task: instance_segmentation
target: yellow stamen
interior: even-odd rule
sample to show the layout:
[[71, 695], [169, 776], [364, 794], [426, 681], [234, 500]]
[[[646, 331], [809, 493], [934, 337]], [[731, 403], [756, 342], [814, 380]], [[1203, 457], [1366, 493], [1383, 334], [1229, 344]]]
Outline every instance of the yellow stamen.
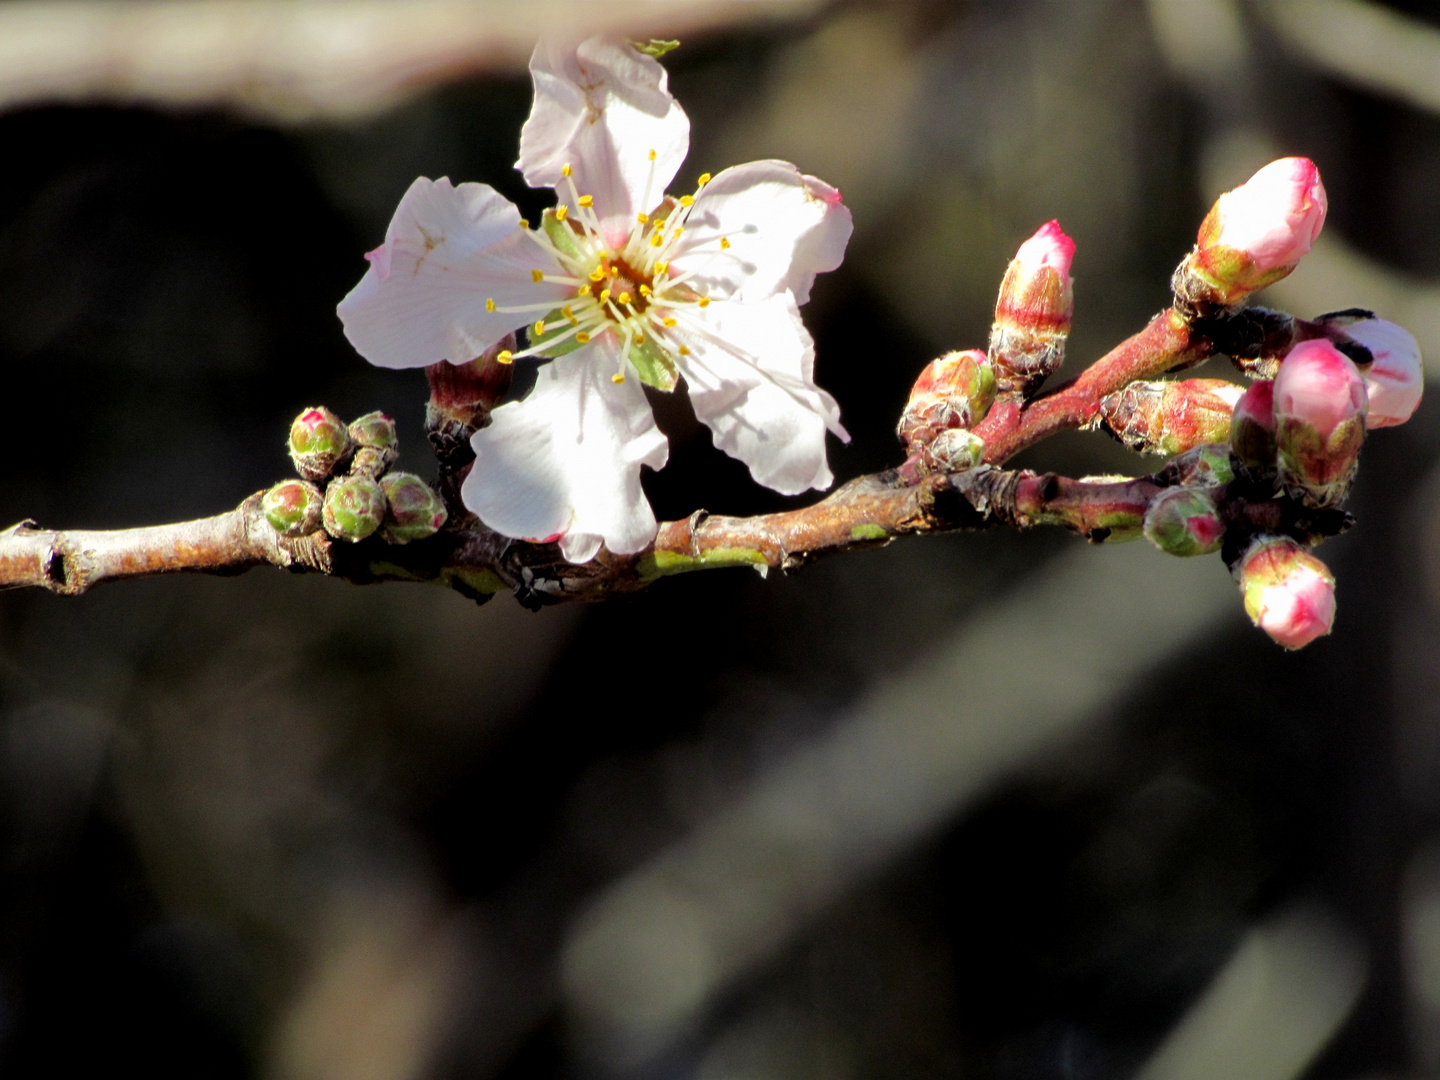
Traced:
[[608, 301], [611, 295], [611, 290], [607, 288], [601, 291], [599, 298], [600, 303], [604, 304]]
[[579, 287], [577, 291], [577, 296], [587, 296], [591, 295], [592, 287], [590, 284], [586, 284]]
[[710, 304], [710, 298], [702, 296], [697, 302], [699, 307], [703, 309]]
[[543, 320], [539, 320], [534, 323], [533, 328], [534, 334], [537, 336], [543, 336], [545, 333], [545, 323]]
[[690, 355], [690, 350], [683, 344], [679, 346], [678, 351], [680, 355], [685, 356]]
[[617, 373], [612, 376], [612, 383], [618, 385], [624, 383], [626, 379], [625, 375], [622, 373]]
[[710, 181], [713, 175], [707, 172], [701, 174], [697, 182], [697, 187], [702, 187]]
[[568, 206], [564, 204], [560, 204], [555, 211], [555, 217], [557, 221], [565, 221], [568, 215]]
[[568, 162], [562, 166], [562, 176], [568, 177], [572, 175], [572, 167]]
[[688, 195], [682, 195], [679, 199], [681, 206], [688, 207], [692, 205], [694, 201], [694, 196]]
[[524, 229], [528, 229], [530, 224], [528, 219], [521, 218], [518, 222], [519, 228]]
[[608, 273], [611, 278], [618, 277], [619, 271], [618, 266], [612, 265], [608, 268]]
[[496, 304], [493, 298], [486, 298], [485, 305], [487, 312], [492, 313], [496, 312]]
[[575, 334], [575, 339], [578, 343], [583, 344], [590, 342], [590, 334], [582, 331]]
[[637, 222], [640, 224], [644, 224], [648, 223], [649, 219], [648, 215], [642, 212], [637, 213]]
[[685, 231], [683, 227], [676, 227], [673, 231], [673, 236], [677, 238], [682, 235]]
[[642, 331], [635, 331], [634, 342], [638, 344], [642, 343], [646, 340]]
[[643, 283], [639, 285], [638, 290], [642, 296], [649, 296], [653, 293], [649, 285]]
[[632, 301], [631, 294], [627, 291], [622, 291], [617, 298], [618, 303], [622, 305], [629, 305]]
[[657, 156], [656, 150], [652, 149], [648, 151], [648, 159], [652, 162], [656, 160]]
[[566, 306], [561, 309], [562, 315], [568, 320], [573, 323], [578, 321], [575, 317], [570, 306]]
[[509, 350], [501, 350], [496, 356], [497, 363], [507, 365], [513, 363], [513, 353]]
[[729, 249], [731, 245], [730, 241], [726, 238], [722, 237], [720, 240], [720, 248], [723, 250]]
[[664, 275], [668, 270], [668, 262], [664, 260], [657, 260], [654, 264], [654, 271], [656, 275]]
[[661, 247], [664, 241], [663, 237], [660, 233], [656, 233], [651, 236], [650, 241], [651, 245], [656, 248]]
[[590, 280], [597, 283], [603, 280], [605, 276], [605, 271], [603, 267], [598, 267], [598, 266], [590, 272], [589, 275]]
[[662, 230], [666, 227], [667, 221], [666, 219], [656, 219], [654, 223], [654, 229], [657, 231]]
[[544, 272], [538, 269], [532, 269], [532, 278], [533, 282], [538, 283], [542, 282], [544, 279]]
[[663, 325], [668, 328], [673, 327], [677, 325], [677, 320], [672, 317], [665, 317], [663, 320]]
[[581, 207], [589, 208], [593, 203], [593, 196], [587, 194], [579, 197], [577, 201]]

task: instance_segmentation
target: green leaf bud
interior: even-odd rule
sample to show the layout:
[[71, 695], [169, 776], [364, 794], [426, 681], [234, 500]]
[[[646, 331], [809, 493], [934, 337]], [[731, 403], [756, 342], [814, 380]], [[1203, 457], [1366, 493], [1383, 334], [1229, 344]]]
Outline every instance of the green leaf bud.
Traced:
[[403, 472], [388, 473], [380, 482], [388, 505], [381, 533], [383, 538], [392, 544], [403, 544], [433, 536], [445, 524], [447, 512], [442, 501], [430, 485], [414, 474]]
[[1203, 488], [1168, 488], [1153, 499], [1144, 518], [1144, 535], [1160, 550], [1175, 556], [1188, 557], [1209, 554], [1219, 550], [1223, 543], [1226, 530], [1211, 493]]
[[317, 486], [305, 481], [291, 479], [276, 485], [266, 492], [262, 499], [262, 510], [269, 522], [276, 531], [287, 537], [296, 537], [310, 534], [321, 527], [323, 497]]
[[332, 480], [326, 490], [323, 505], [323, 526], [333, 538], [349, 542], [357, 542], [369, 536], [380, 527], [386, 513], [386, 498], [379, 483], [367, 476], [353, 475]]
[[306, 479], [318, 482], [332, 474], [350, 454], [352, 447], [349, 433], [344, 423], [333, 412], [323, 407], [306, 408], [291, 424], [288, 444], [290, 455], [297, 470]]

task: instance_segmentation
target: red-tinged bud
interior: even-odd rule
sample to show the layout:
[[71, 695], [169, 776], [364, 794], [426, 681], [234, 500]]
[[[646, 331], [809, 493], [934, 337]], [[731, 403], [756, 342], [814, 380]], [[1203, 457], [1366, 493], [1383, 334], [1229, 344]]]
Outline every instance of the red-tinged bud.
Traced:
[[442, 362], [426, 367], [425, 371], [431, 394], [427, 409], [426, 430], [435, 430], [447, 421], [472, 429], [485, 427], [490, 413], [509, 390], [513, 376], [513, 364], [500, 362], [498, 358], [502, 353], [512, 353], [516, 348], [516, 339], [511, 333], [477, 358], [461, 365]]
[[1325, 339], [1307, 340], [1294, 347], [1283, 361], [1272, 388], [1279, 477], [1286, 490], [1310, 507], [1332, 507], [1343, 501], [1358, 464], [1358, 456], [1364, 439], [1367, 398], [1364, 380], [1353, 362]]
[[1152, 500], [1144, 518], [1144, 535], [1160, 550], [1175, 556], [1188, 557], [1209, 554], [1219, 550], [1225, 538], [1225, 527], [1211, 493], [1201, 488], [1182, 488], [1168, 488]]
[[1128, 447], [1140, 453], [1175, 455], [1204, 444], [1224, 441], [1229, 436], [1233, 408], [1244, 392], [1241, 386], [1217, 379], [1190, 379], [1180, 381], [1134, 382], [1101, 400], [1099, 416], [1109, 430]]
[[1230, 433], [1230, 444], [1235, 455], [1251, 472], [1264, 473], [1275, 469], [1277, 453], [1273, 407], [1274, 382], [1261, 379], [1250, 386], [1235, 406]]
[[927, 465], [937, 471], [948, 473], [962, 472], [976, 467], [983, 462], [985, 447], [983, 440], [972, 432], [961, 428], [952, 428], [941, 432], [920, 450]]
[[352, 447], [346, 425], [332, 412], [323, 406], [305, 409], [293, 422], [289, 434], [288, 448], [297, 471], [305, 478], [314, 481], [322, 481], [339, 467], [350, 454]]
[[1421, 353], [1415, 338], [1402, 327], [1389, 321], [1373, 317], [1355, 317], [1346, 312], [1316, 320], [1328, 329], [1337, 329], [1369, 351], [1373, 362], [1361, 368], [1366, 385], [1368, 401], [1367, 427], [1372, 429], [1405, 423], [1418, 407], [1423, 395], [1424, 374]]
[[301, 480], [288, 480], [274, 486], [262, 497], [261, 508], [271, 526], [284, 536], [293, 537], [307, 535], [320, 529], [322, 521], [322, 494], [315, 485]]
[[376, 481], [366, 476], [358, 475], [333, 479], [326, 489], [323, 503], [322, 518], [325, 531], [336, 539], [349, 542], [358, 542], [373, 534], [380, 526], [386, 513], [386, 499], [383, 491]]
[[897, 429], [898, 436], [911, 453], [933, 440], [940, 432], [955, 428], [971, 428], [983, 418], [994, 398], [996, 387], [994, 367], [981, 349], [948, 353], [927, 365], [915, 383]]
[[440, 498], [431, 487], [416, 475], [403, 472], [388, 473], [380, 482], [388, 507], [381, 531], [382, 538], [393, 544], [403, 544], [433, 536], [445, 524], [447, 512]]
[[999, 292], [989, 349], [1001, 388], [1021, 390], [1032, 388], [1062, 365], [1064, 346], [1071, 324], [1074, 302], [1070, 271], [1076, 246], [1055, 221], [1050, 221], [1022, 245], [1008, 267]]
[[1229, 306], [1287, 276], [1309, 252], [1324, 223], [1328, 201], [1316, 166], [1307, 158], [1278, 159], [1261, 169], [1249, 181], [1219, 198], [1199, 228], [1196, 248], [1177, 270], [1173, 286], [1178, 297], [1200, 307], [1208, 305]]
[[1278, 643], [1288, 649], [1297, 649], [1331, 632], [1335, 611], [1335, 580], [1325, 564], [1296, 542], [1288, 538], [1262, 536], [1255, 539], [1236, 567], [1236, 574], [1242, 593], [1245, 609], [1252, 621]]

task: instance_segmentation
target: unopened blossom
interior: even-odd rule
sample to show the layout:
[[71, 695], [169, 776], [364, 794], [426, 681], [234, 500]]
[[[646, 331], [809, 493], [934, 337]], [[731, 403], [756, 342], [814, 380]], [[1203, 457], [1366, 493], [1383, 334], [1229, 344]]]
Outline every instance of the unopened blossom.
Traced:
[[1362, 371], [1368, 398], [1367, 427], [1374, 429], [1405, 423], [1418, 407], [1423, 395], [1424, 374], [1420, 349], [1414, 337], [1401, 326], [1383, 319], [1371, 317], [1352, 321], [1346, 320], [1339, 324], [1344, 333], [1370, 351], [1374, 361]]
[[1336, 610], [1334, 577], [1323, 562], [1290, 538], [1262, 536], [1254, 540], [1236, 568], [1245, 608], [1253, 622], [1279, 644], [1288, 649], [1297, 649], [1330, 632]]
[[1364, 380], [1353, 362], [1326, 339], [1302, 341], [1291, 350], [1282, 363], [1273, 386], [1273, 409], [1280, 481], [1307, 505], [1321, 507], [1337, 505], [1344, 497], [1357, 466], [1359, 452], [1364, 440], [1367, 396]]
[[914, 383], [897, 428], [897, 435], [910, 453], [942, 432], [951, 429], [972, 427], [983, 419], [994, 398], [996, 386], [993, 366], [985, 352], [979, 350], [951, 351], [929, 363]]
[[1072, 280], [1070, 275], [1075, 249], [1074, 242], [1053, 219], [1022, 244], [1007, 268], [998, 296], [989, 350], [1003, 386], [1020, 390], [1039, 381], [1060, 367], [1064, 357], [1064, 343], [1071, 326], [1074, 305]]
[[1273, 398], [1274, 384], [1271, 380], [1258, 380], [1247, 388], [1233, 410], [1229, 441], [1237, 458], [1253, 471], [1264, 472], [1274, 469], [1277, 455]]
[[394, 368], [468, 362], [514, 330], [526, 329], [529, 345], [497, 354], [502, 363], [533, 355], [547, 358], [527, 399], [495, 408], [491, 424], [471, 437], [477, 459], [461, 490], [465, 504], [491, 528], [517, 538], [559, 541], [564, 558], [583, 563], [605, 545], [616, 554], [641, 551], [655, 535], [656, 521], [640, 487], [640, 466], [663, 467], [669, 454], [640, 384], [671, 391], [684, 376], [693, 409], [721, 449], [745, 462], [755, 480], [787, 495], [829, 486], [825, 431], [846, 438], [834, 400], [814, 384], [814, 346], [798, 314], [816, 274], [839, 266], [852, 226], [837, 190], [781, 161], [756, 161], [700, 178], [691, 191], [666, 195], [688, 148], [689, 120], [669, 92], [664, 67], [626, 43], [594, 37], [577, 46], [543, 41], [530, 61], [536, 101], [523, 131], [518, 166], [531, 186], [554, 188], [559, 204], [532, 230], [515, 207], [487, 185], [418, 179], [407, 192], [365, 277], [339, 308], [349, 340], [373, 363]]
[[1241, 186], [1220, 196], [1200, 226], [1195, 251], [1180, 272], [1193, 274], [1192, 282], [1176, 281], [1192, 298], [1230, 305], [1288, 275], [1310, 250], [1323, 225], [1328, 201], [1317, 167], [1308, 158], [1292, 157], [1270, 162]]
[[1102, 399], [1099, 413], [1106, 426], [1120, 441], [1137, 452], [1173, 456], [1208, 443], [1224, 441], [1231, 431], [1232, 411], [1244, 392], [1244, 387], [1219, 379], [1189, 379], [1185, 380], [1136, 381]]

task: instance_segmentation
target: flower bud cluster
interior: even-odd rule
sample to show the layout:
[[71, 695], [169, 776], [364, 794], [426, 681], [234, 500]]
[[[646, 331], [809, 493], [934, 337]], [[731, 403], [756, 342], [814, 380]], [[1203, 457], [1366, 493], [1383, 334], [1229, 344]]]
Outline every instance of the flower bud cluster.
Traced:
[[1297, 649], [1330, 632], [1335, 614], [1335, 580], [1325, 564], [1291, 538], [1258, 535], [1235, 566], [1235, 574], [1241, 590], [1245, 609], [1252, 621], [1278, 643], [1288, 649]]
[[989, 351], [1001, 389], [1024, 392], [1032, 389], [1063, 364], [1065, 342], [1071, 326], [1074, 305], [1073, 285], [1070, 273], [1076, 243], [1062, 231], [1057, 221], [1050, 221], [1022, 245], [1008, 267], [1000, 289], [990, 341]]
[[[443, 502], [430, 485], [414, 474], [388, 471], [398, 456], [398, 442], [394, 420], [379, 411], [366, 414], [347, 426], [331, 410], [319, 407], [305, 409], [291, 425], [289, 448], [297, 469], [306, 480], [287, 480], [266, 491], [260, 506], [270, 524], [284, 537], [306, 536], [322, 528], [334, 539], [356, 543], [378, 532], [389, 543], [402, 544], [432, 536], [442, 527], [448, 515]], [[348, 462], [350, 468], [342, 475], [338, 470]]]
[[948, 353], [927, 365], [915, 383], [897, 429], [897, 434], [909, 453], [920, 457], [927, 467], [948, 472], [961, 471], [979, 464], [984, 454], [984, 443], [969, 430], [983, 419], [994, 399], [996, 388], [995, 370], [988, 356], [982, 350], [968, 350]]
[[1134, 382], [1101, 400], [1099, 417], [1110, 432], [1133, 451], [1172, 456], [1205, 444], [1224, 441], [1230, 433], [1232, 411], [1244, 392], [1244, 388], [1220, 379], [1191, 379], [1180, 381]]

